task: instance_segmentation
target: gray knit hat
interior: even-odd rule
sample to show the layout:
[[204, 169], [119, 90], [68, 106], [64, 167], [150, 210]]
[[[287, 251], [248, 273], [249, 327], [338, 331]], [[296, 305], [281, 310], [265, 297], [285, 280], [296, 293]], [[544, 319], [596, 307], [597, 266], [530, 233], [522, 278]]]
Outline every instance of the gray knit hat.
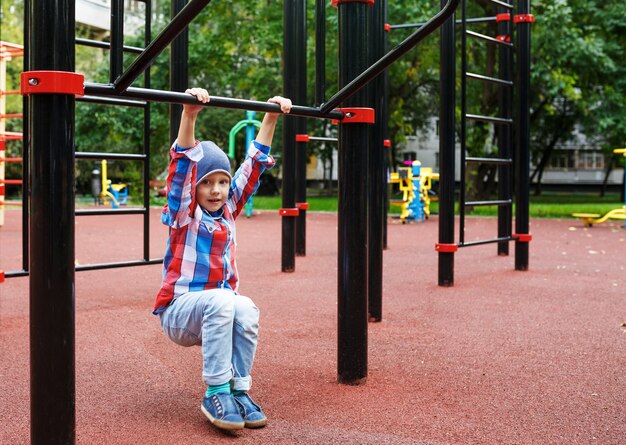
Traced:
[[206, 176], [216, 172], [222, 172], [228, 175], [232, 182], [232, 177], [230, 172], [231, 168], [229, 159], [222, 149], [217, 146], [213, 141], [202, 141], [201, 145], [203, 152], [203, 158], [198, 162], [196, 175], [198, 183], [203, 180]]

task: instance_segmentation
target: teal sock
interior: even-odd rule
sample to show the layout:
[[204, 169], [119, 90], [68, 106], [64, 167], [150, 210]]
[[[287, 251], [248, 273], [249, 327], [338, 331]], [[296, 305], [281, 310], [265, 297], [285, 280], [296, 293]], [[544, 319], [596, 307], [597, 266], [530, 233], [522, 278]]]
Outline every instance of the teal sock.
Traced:
[[240, 390], [234, 390], [233, 392], [233, 396], [234, 395], [238, 396], [246, 393], [246, 391]]
[[206, 391], [205, 397], [209, 397], [215, 394], [219, 393], [223, 393], [230, 394], [231, 392], [230, 386], [230, 382], [228, 382], [221, 385], [209, 385]]

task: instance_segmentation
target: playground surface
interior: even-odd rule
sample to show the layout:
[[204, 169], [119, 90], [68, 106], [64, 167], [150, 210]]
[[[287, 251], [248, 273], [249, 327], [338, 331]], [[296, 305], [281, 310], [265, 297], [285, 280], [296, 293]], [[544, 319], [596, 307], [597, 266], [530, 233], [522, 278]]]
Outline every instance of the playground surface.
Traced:
[[[369, 324], [369, 372], [366, 384], [358, 386], [339, 385], [336, 378], [337, 286], [337, 214], [307, 213], [307, 257], [297, 257], [295, 273], [280, 273], [280, 218], [275, 211], [238, 219], [238, 257], [242, 294], [251, 296], [261, 310], [260, 341], [253, 377], [252, 395], [263, 407], [270, 421], [265, 429], [225, 433], [212, 427], [199, 409], [203, 387], [200, 377], [200, 349], [175, 346], [161, 332], [151, 310], [160, 279], [160, 265], [76, 273], [76, 440], [78, 444], [421, 444], [425, 445], [514, 444], [621, 444], [626, 438], [626, 234], [618, 220], [590, 228], [575, 220], [532, 220], [529, 271], [514, 271], [514, 245], [508, 257], [497, 257], [495, 244], [461, 249], [455, 256], [455, 286], [446, 288], [437, 286], [437, 216], [422, 223], [404, 224], [390, 220], [384, 262], [383, 322]], [[0, 287], [0, 445], [29, 444], [29, 278], [8, 278]], [[81, 264], [138, 259], [142, 255], [140, 216], [80, 217], [76, 219], [76, 260]], [[20, 269], [20, 211], [8, 211], [6, 225], [0, 229], [0, 270]], [[467, 218], [466, 240], [494, 237], [496, 222], [491, 218]], [[161, 257], [167, 231], [158, 221], [159, 209], [152, 210], [151, 257]]]

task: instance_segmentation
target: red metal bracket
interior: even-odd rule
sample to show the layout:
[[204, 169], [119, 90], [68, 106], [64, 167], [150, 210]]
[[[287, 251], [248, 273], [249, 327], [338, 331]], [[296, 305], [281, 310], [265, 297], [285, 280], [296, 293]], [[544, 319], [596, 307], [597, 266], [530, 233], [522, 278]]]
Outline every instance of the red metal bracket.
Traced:
[[506, 21], [510, 21], [511, 16], [510, 13], [502, 13], [496, 15], [496, 22]]
[[383, 142], [383, 146], [386, 147], [391, 147], [392, 145], [391, 140], [389, 139], [385, 139]]
[[307, 202], [296, 202], [296, 205], [297, 209], [302, 210], [308, 210], [309, 208], [309, 203]]
[[516, 241], [523, 242], [528, 242], [532, 241], [532, 234], [513, 234], [512, 237], [517, 239], [516, 240]]
[[299, 209], [297, 208], [283, 208], [279, 209], [279, 215], [282, 216], [298, 216], [299, 214]]
[[372, 108], [360, 108], [337, 108], [336, 110], [340, 111], [344, 113], [344, 119], [340, 120], [333, 120], [332, 122], [335, 124], [365, 123], [374, 124], [375, 122], [375, 110]]
[[500, 41], [506, 42], [510, 42], [510, 40], [511, 40], [509, 35], [499, 35], [495, 37], [497, 38], [496, 39]]
[[534, 15], [530, 14], [520, 14], [514, 16], [514, 22], [515, 24], [522, 23], [534, 23], [535, 19], [534, 20]]
[[3, 270], [0, 270], [0, 283], [4, 282], [5, 280], [5, 274]]
[[310, 138], [308, 134], [296, 134], [296, 142], [309, 142], [310, 140]]
[[456, 244], [451, 244], [437, 243], [434, 249], [438, 252], [450, 253], [454, 253], [458, 251], [458, 245]]
[[21, 73], [21, 94], [26, 95], [43, 93], [58, 94], [84, 95], [84, 75], [79, 73], [59, 71], [28, 71]]
[[369, 7], [370, 6], [374, 4], [376, 0], [331, 0], [331, 5], [334, 7], [338, 7], [338, 4], [343, 3], [347, 3], [356, 2], [367, 3]]
[[389, 32], [392, 30], [391, 27], [391, 25], [387, 23], [385, 23], [384, 26], [384, 31]]

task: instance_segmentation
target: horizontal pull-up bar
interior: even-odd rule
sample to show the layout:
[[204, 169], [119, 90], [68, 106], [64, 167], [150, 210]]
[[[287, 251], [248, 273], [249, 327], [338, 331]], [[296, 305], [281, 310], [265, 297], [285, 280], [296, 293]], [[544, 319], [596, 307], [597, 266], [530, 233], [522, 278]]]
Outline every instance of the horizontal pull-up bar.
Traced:
[[[424, 26], [426, 22], [419, 22], [415, 23], [410, 23], [391, 25], [388, 27], [393, 30], [396, 29], [415, 28]], [[488, 16], [490, 17], [470, 18], [465, 20], [466, 23], [477, 23], [494, 22], [498, 21], [496, 16]], [[460, 25], [464, 22], [460, 19], [455, 21], [455, 25]]]
[[[127, 98], [137, 100], [142, 100], [154, 102], [162, 102], [180, 104], [189, 104], [230, 109], [236, 109], [263, 112], [282, 113], [279, 105], [273, 103], [223, 97], [215, 96], [210, 96], [210, 101], [204, 104], [199, 102], [196, 97], [190, 94], [177, 92], [131, 87], [128, 88], [121, 92], [116, 91], [115, 86], [111, 84], [101, 84], [85, 82], [84, 87], [85, 94], [96, 96]], [[336, 110], [324, 112], [317, 108], [294, 105], [291, 110], [290, 115], [316, 118], [334, 119], [343, 120], [345, 116], [343, 112]]]
[[410, 50], [427, 36], [433, 32], [453, 14], [460, 0], [449, 0], [443, 9], [436, 15], [406, 39], [350, 82], [326, 102], [320, 106], [321, 113], [325, 113], [335, 108], [344, 101], [350, 97], [381, 73], [390, 65]]

